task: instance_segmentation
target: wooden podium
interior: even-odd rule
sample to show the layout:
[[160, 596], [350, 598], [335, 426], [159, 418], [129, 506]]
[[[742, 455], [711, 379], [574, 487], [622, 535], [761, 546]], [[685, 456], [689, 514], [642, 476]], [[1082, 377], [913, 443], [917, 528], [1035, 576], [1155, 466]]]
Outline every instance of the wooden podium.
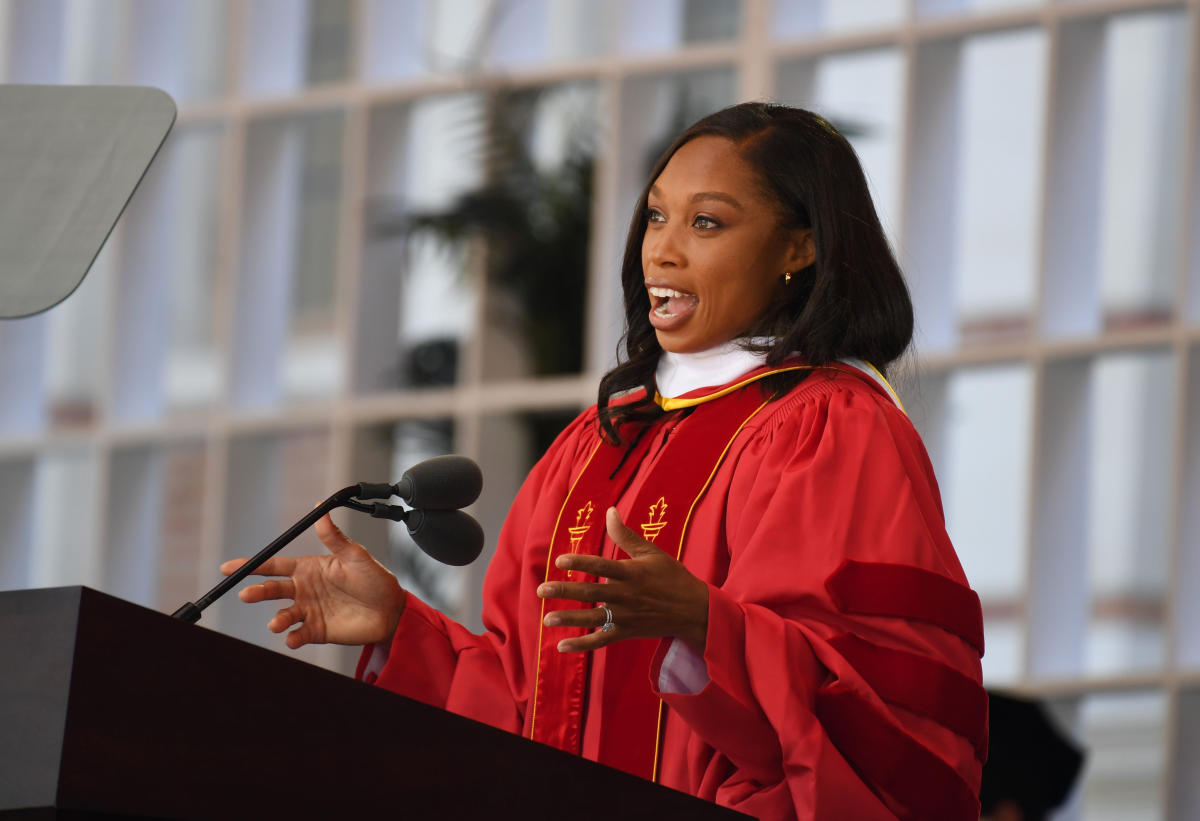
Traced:
[[0, 819], [140, 817], [206, 819], [254, 818], [490, 818], [707, 819], [748, 817], [643, 780], [255, 646], [83, 587], [0, 592]]

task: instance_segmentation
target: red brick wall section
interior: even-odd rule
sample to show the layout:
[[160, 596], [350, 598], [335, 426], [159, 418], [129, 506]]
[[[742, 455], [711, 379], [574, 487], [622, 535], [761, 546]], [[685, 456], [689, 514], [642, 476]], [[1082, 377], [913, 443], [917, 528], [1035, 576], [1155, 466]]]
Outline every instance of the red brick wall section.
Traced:
[[202, 443], [171, 447], [164, 457], [164, 504], [160, 545], [160, 575], [158, 593], [158, 608], [169, 612], [186, 601], [192, 601], [214, 583], [217, 577], [216, 568], [201, 568], [203, 518], [205, 506], [205, 466], [206, 450]]
[[[329, 437], [324, 430], [283, 434], [280, 439], [278, 454], [281, 464], [280, 474], [282, 483], [277, 509], [277, 531], [281, 533], [337, 489], [328, 485]], [[310, 529], [285, 549], [284, 554], [301, 555], [323, 552], [324, 548]], [[343, 512], [341, 518], [349, 515]]]

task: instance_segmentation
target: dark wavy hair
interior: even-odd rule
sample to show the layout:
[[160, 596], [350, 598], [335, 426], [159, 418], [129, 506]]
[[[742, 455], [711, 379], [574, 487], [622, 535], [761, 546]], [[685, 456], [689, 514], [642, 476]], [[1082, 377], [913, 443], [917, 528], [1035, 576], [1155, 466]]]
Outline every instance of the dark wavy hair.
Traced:
[[[627, 238], [621, 273], [626, 321], [623, 360], [600, 380], [598, 396], [599, 418], [603, 434], [612, 442], [622, 442], [619, 429], [625, 422], [649, 422], [664, 413], [653, 401], [655, 373], [661, 350], [648, 316], [651, 305], [644, 283], [641, 253], [647, 222], [648, 191], [681, 146], [700, 136], [715, 136], [730, 140], [746, 163], [757, 172], [759, 189], [776, 207], [781, 226], [787, 229], [811, 228], [816, 254], [814, 264], [795, 274], [784, 299], [777, 301], [745, 335], [745, 348], [766, 353], [766, 363], [773, 366], [796, 352], [815, 366], [848, 356], [868, 361], [883, 371], [909, 347], [913, 328], [913, 311], [908, 289], [882, 229], [858, 157], [845, 137], [823, 117], [803, 109], [752, 101], [723, 109], [699, 120], [676, 139], [654, 165], [636, 205]], [[779, 397], [803, 380], [808, 371], [795, 371], [763, 379], [760, 384], [768, 397]], [[647, 395], [614, 405], [611, 401], [618, 394], [643, 387]], [[768, 338], [769, 344], [755, 345], [750, 338]]]

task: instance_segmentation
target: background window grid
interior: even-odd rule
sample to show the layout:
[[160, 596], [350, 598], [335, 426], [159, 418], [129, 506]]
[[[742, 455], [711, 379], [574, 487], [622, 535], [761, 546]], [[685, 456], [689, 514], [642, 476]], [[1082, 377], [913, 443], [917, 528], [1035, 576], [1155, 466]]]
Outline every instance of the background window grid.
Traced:
[[[344, 515], [341, 522], [420, 594], [478, 627], [480, 584], [501, 523], [524, 475], [552, 438], [593, 396], [622, 331], [618, 269], [634, 200], [655, 157], [688, 121], [737, 100], [767, 98], [816, 109], [844, 129], [858, 152], [918, 310], [916, 346], [895, 374], [940, 478], [949, 531], [985, 608], [987, 683], [1049, 698], [1058, 719], [1091, 749], [1083, 786], [1061, 818], [1200, 818], [1200, 504], [1200, 129], [1200, 0], [473, 0], [0, 0], [0, 82], [157, 84], [180, 103], [179, 122], [78, 293], [49, 313], [0, 327], [0, 589], [83, 583], [168, 612], [214, 583], [220, 560], [253, 552], [336, 487], [397, 474], [422, 457], [452, 451], [475, 456], [486, 472], [485, 494], [474, 510], [489, 536], [482, 560], [453, 571], [430, 564], [395, 525]], [[534, 191], [518, 215], [531, 243], [509, 248], [480, 223], [458, 232], [446, 216], [487, 186], [505, 196]], [[205, 624], [275, 649], [283, 644], [263, 628], [270, 613], [229, 599], [206, 611]], [[344, 672], [356, 651], [322, 646], [301, 656]], [[549, 207], [563, 191], [583, 197], [577, 208]], [[309, 534], [290, 551], [319, 548]]]

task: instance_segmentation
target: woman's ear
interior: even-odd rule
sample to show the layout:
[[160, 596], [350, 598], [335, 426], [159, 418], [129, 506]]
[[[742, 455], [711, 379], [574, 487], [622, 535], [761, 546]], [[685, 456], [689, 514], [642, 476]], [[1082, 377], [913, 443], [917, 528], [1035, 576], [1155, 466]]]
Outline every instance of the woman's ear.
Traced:
[[789, 239], [787, 249], [787, 259], [785, 270], [795, 272], [805, 269], [814, 263], [816, 259], [816, 251], [813, 233], [811, 228], [789, 230]]

